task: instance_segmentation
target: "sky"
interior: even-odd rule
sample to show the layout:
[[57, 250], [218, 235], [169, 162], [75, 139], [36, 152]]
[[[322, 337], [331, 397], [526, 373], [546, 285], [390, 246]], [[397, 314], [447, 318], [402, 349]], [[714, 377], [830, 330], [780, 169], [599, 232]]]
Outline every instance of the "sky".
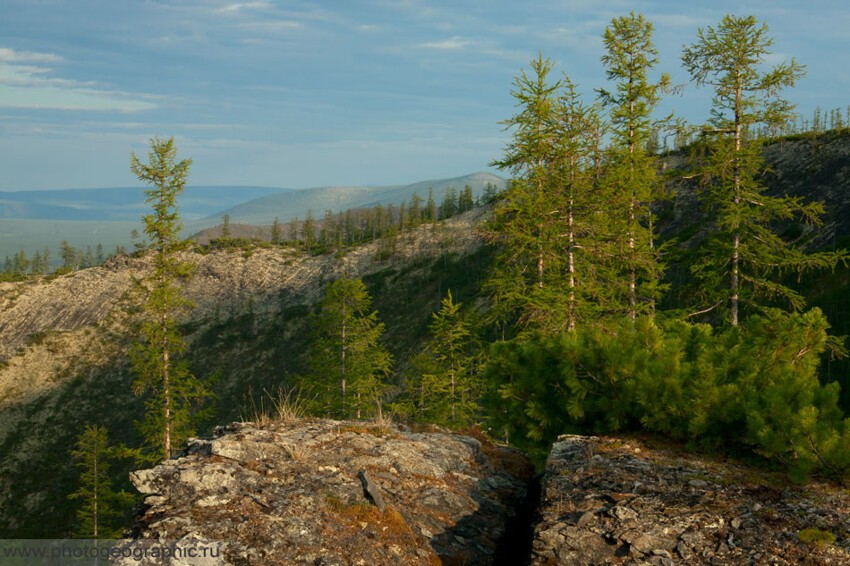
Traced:
[[493, 170], [488, 164], [500, 157], [510, 135], [500, 123], [517, 111], [511, 93], [513, 80], [538, 53], [553, 60], [558, 74], [566, 73], [590, 101], [596, 88], [608, 86], [600, 60], [603, 53], [601, 35], [612, 18], [636, 11], [654, 23], [659, 62], [656, 71], [669, 72], [680, 93], [665, 98], [658, 115], [672, 111], [695, 124], [707, 119], [711, 93], [690, 84], [680, 62], [682, 46], [695, 42], [697, 28], [716, 25], [725, 14], [752, 15], [769, 26], [774, 43], [769, 65], [793, 58], [807, 67], [807, 76], [786, 95], [806, 117], [817, 107], [847, 109], [850, 99], [850, 4], [846, 0], [656, 1], [590, 0], [322, 0], [0, 0], [0, 191], [138, 185], [128, 168], [131, 151], [144, 157], [151, 137], [175, 137], [181, 157], [192, 157], [191, 185], [260, 185], [295, 188], [335, 185], [392, 185]]

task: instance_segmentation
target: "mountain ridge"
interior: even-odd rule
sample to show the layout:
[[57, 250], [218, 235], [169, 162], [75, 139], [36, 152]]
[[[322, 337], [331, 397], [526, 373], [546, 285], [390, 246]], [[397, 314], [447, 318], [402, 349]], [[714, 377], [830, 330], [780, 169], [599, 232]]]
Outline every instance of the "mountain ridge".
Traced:
[[310, 210], [315, 217], [329, 209], [335, 212], [349, 208], [363, 208], [379, 205], [400, 204], [409, 200], [415, 193], [423, 199], [427, 197], [429, 188], [433, 188], [435, 200], [439, 201], [450, 187], [460, 191], [467, 183], [473, 190], [473, 194], [481, 194], [488, 183], [496, 185], [499, 189], [504, 188], [506, 181], [498, 176], [484, 172], [477, 172], [472, 174], [456, 177], [421, 181], [405, 185], [373, 186], [335, 186], [319, 187], [266, 196], [236, 205], [219, 213], [218, 217], [210, 217], [186, 224], [188, 229], [208, 227], [210, 223], [217, 224], [221, 217], [227, 213], [231, 221], [249, 224], [270, 224], [276, 216], [282, 222], [304, 217]]

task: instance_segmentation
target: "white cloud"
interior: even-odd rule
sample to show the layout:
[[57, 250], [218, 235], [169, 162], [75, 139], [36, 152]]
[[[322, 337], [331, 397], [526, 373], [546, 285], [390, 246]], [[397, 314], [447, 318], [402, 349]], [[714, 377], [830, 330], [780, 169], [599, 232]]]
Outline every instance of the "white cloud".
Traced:
[[474, 43], [470, 40], [455, 36], [449, 39], [433, 42], [428, 42], [420, 44], [420, 47], [429, 49], [448, 50], [460, 50]]
[[84, 82], [49, 76], [53, 70], [37, 63], [56, 63], [62, 61], [61, 57], [51, 54], [15, 51], [7, 48], [0, 48], [0, 107], [12, 108], [135, 112], [157, 108], [154, 103], [137, 95], [104, 89], [93, 82]]
[[301, 28], [302, 24], [298, 22], [286, 20], [273, 20], [271, 21], [261, 21], [239, 24], [239, 28], [244, 30], [261, 33], [277, 33]]
[[62, 61], [61, 57], [53, 54], [24, 51], [18, 51], [8, 48], [0, 48], [0, 62], [11, 63], [56, 63]]
[[251, 1], [253, 2], [234, 3], [223, 6], [215, 10], [216, 13], [225, 14], [234, 14], [242, 12], [246, 10], [265, 10], [272, 9], [273, 5], [271, 3], [264, 1]]

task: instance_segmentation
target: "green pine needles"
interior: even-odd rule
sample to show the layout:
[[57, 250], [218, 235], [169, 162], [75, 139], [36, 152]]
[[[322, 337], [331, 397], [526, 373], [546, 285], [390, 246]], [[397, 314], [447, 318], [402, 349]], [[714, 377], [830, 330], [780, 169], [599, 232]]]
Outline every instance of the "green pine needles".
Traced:
[[106, 427], [88, 425], [78, 437], [74, 448], [70, 454], [76, 467], [80, 469], [79, 488], [67, 497], [68, 499], [82, 501], [77, 511], [78, 526], [75, 535], [81, 538], [93, 539], [106, 538], [118, 538], [121, 534], [120, 524], [134, 500], [132, 495], [122, 490], [116, 490], [110, 476], [109, 465], [118, 456], [117, 449], [109, 446]]
[[804, 73], [803, 67], [793, 61], [762, 70], [773, 41], [767, 36], [768, 28], [753, 17], [737, 17], [726, 15], [718, 26], [698, 30], [698, 41], [683, 50], [682, 62], [696, 84], [713, 88], [715, 93], [711, 110], [712, 119], [703, 129], [709, 152], [701, 172], [704, 186], [703, 201], [714, 218], [713, 229], [691, 271], [701, 283], [701, 313], [722, 307], [727, 313], [726, 318], [732, 326], [738, 326], [743, 308], [755, 313], [760, 306], [780, 305], [797, 311], [804, 306], [803, 296], [781, 282], [784, 275], [791, 273], [798, 275], [809, 270], [829, 268], [847, 260], [846, 252], [803, 253], [774, 233], [774, 222], [797, 218], [810, 225], [819, 225], [823, 209], [820, 203], [803, 203], [799, 198], [767, 196], [758, 178], [765, 170], [760, 143], [753, 139], [757, 127], [762, 126], [781, 130], [793, 115], [793, 105], [779, 96], [782, 89], [794, 86]]
[[479, 371], [480, 353], [475, 347], [475, 339], [471, 326], [462, 313], [462, 303], [456, 303], [449, 289], [446, 297], [442, 299], [440, 311], [433, 313], [429, 328], [429, 339], [423, 351], [412, 359], [404, 394], [393, 406], [400, 413], [417, 421], [432, 423], [457, 429], [477, 424], [480, 417], [479, 401], [482, 387]]
[[180, 357], [187, 348], [177, 326], [177, 317], [193, 305], [182, 295], [179, 282], [191, 275], [191, 265], [181, 259], [179, 253], [186, 245], [180, 238], [181, 223], [177, 207], [177, 198], [184, 188], [192, 160], [177, 161], [177, 149], [172, 138], [165, 140], [153, 138], [147, 164], [142, 163], [135, 154], [131, 154], [131, 171], [142, 181], [152, 187], [144, 192], [153, 212], [143, 217], [145, 233], [151, 242], [152, 262], [150, 274], [140, 283], [145, 293], [144, 314], [140, 332], [143, 340], [131, 349], [131, 364], [138, 377], [132, 386], [137, 395], [146, 394], [146, 417], [138, 426], [146, 441], [148, 456], [153, 460], [170, 457], [174, 448], [191, 435], [202, 406], [212, 395], [207, 386], [189, 371], [187, 363]]
[[[667, 287], [665, 257], [672, 244], [659, 245], [655, 212], [663, 195], [658, 133], [673, 117], [655, 121], [652, 114], [671, 82], [666, 73], [650, 78], [658, 62], [651, 23], [635, 13], [613, 19], [604, 33], [602, 62], [611, 89], [598, 89], [596, 102], [585, 105], [569, 77], [551, 81], [552, 63], [539, 55], [515, 81], [513, 93], [519, 111], [504, 124], [513, 132], [503, 158], [493, 163], [514, 176], [508, 191], [496, 201], [489, 231], [500, 252], [485, 285], [493, 301], [488, 320], [502, 327], [503, 340], [493, 345], [486, 363], [484, 404], [493, 428], [524, 449], [543, 456], [557, 434], [648, 430], [708, 448], [724, 446], [750, 450], [786, 465], [799, 478], [815, 471], [844, 479], [850, 475], [850, 459], [840, 447], [850, 441], [850, 422], [839, 409], [837, 383], [821, 384], [817, 374], [824, 353], [843, 354], [842, 344], [828, 335], [828, 323], [819, 309], [803, 312], [803, 294], [789, 286], [790, 277], [848, 262], [847, 251], [810, 253], [775, 232], [783, 221], [796, 220], [818, 227], [823, 206], [791, 197], [767, 195], [761, 181], [766, 172], [758, 132], [782, 132], [794, 108], [779, 95], [783, 89], [794, 86], [804, 71], [795, 61], [766, 68], [772, 41], [755, 18], [726, 16], [718, 26], [698, 30], [698, 41], [684, 49], [683, 64], [695, 83], [715, 90], [709, 123], [700, 127], [702, 156], [691, 156], [692, 176], [700, 181], [696, 197], [708, 212], [706, 224], [681, 251], [684, 261], [674, 273], [680, 280], [690, 275], [696, 290], [690, 298], [698, 312], [662, 311], [657, 307]], [[693, 316], [707, 316], [718, 328], [688, 322]]]
[[330, 417], [343, 418], [380, 416], [386, 379], [392, 367], [392, 357], [380, 341], [384, 331], [384, 324], [378, 321], [377, 312], [371, 310], [371, 298], [362, 280], [343, 277], [327, 285], [317, 313], [313, 319], [314, 331], [309, 356], [309, 374], [301, 378], [300, 389], [312, 397], [313, 411]]

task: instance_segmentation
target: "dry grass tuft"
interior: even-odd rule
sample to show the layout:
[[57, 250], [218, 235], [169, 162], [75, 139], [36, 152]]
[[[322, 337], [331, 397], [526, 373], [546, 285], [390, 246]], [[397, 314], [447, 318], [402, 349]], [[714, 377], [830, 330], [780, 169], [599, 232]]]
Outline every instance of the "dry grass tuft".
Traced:
[[265, 388], [258, 404], [251, 396], [251, 405], [247, 412], [248, 418], [242, 419], [255, 423], [258, 428], [263, 429], [277, 423], [291, 424], [300, 421], [306, 414], [306, 403], [300, 398], [294, 389], [279, 386], [276, 391], [269, 392]]
[[285, 442], [282, 446], [288, 457], [293, 461], [304, 462], [308, 460], [312, 456], [313, 452], [312, 448], [302, 444], [293, 445]]

